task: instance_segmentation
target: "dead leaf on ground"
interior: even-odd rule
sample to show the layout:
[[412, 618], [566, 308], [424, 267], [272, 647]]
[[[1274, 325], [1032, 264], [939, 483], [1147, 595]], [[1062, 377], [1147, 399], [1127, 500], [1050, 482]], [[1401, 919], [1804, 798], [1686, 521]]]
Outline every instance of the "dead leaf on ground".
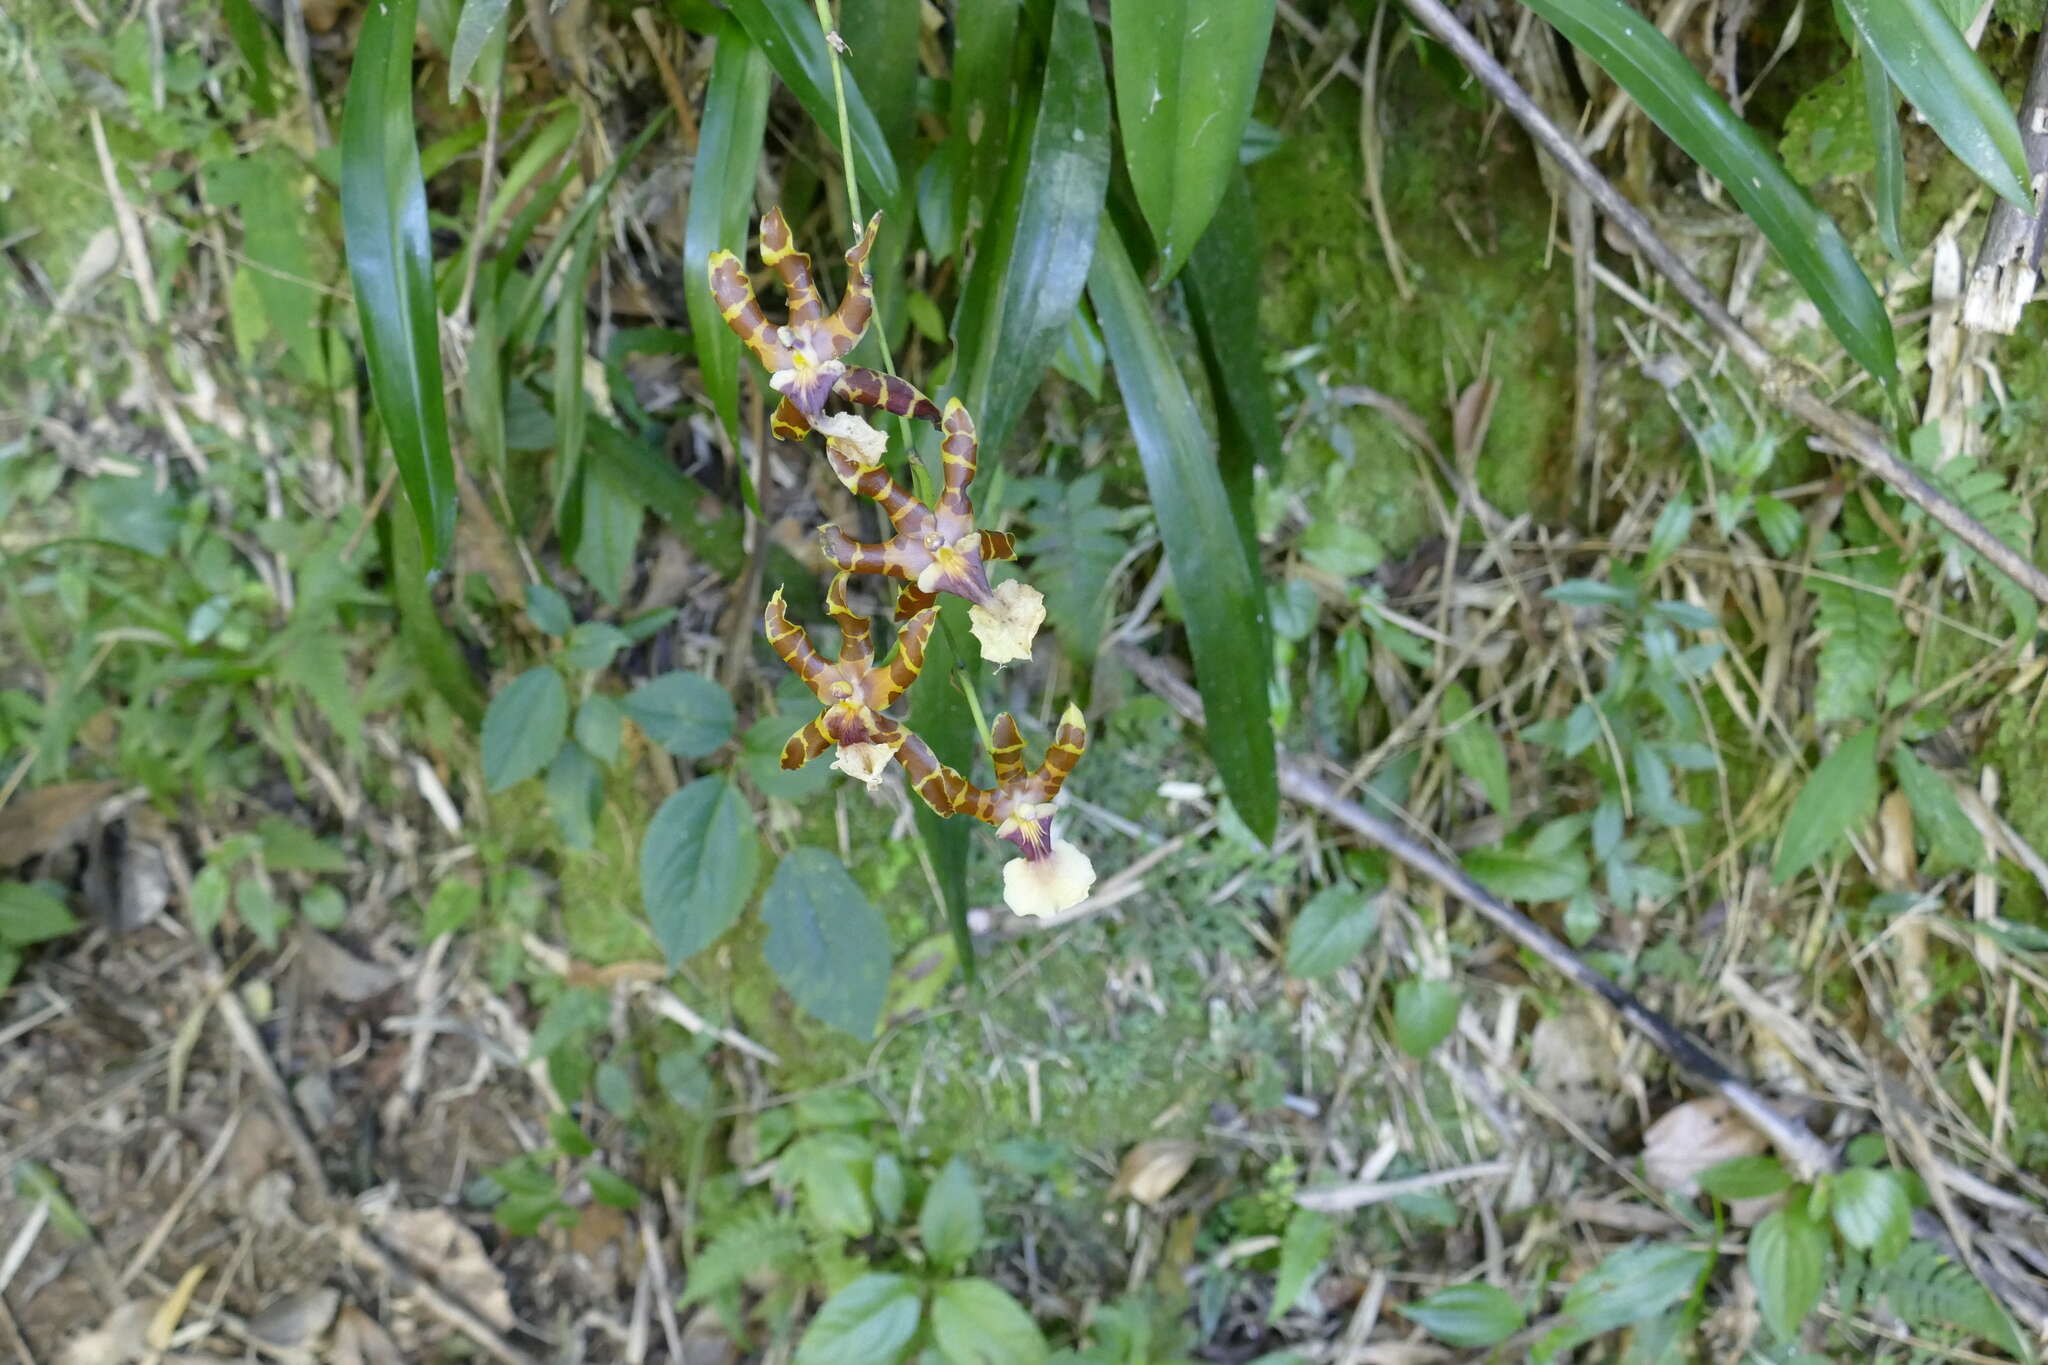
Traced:
[[416, 1271], [429, 1276], [438, 1286], [461, 1299], [493, 1326], [508, 1331], [513, 1325], [513, 1312], [506, 1283], [486, 1252], [478, 1235], [443, 1208], [390, 1210], [375, 1218], [370, 1226], [377, 1236]]
[[327, 936], [316, 931], [304, 930], [304, 954], [309, 976], [323, 994], [345, 1003], [360, 1004], [388, 990], [400, 981], [400, 972], [391, 966], [362, 959]]
[[272, 1301], [249, 1320], [249, 1333], [267, 1344], [287, 1350], [307, 1350], [323, 1334], [334, 1320], [340, 1304], [340, 1294], [331, 1288], [319, 1287], [288, 1293]]
[[1574, 1121], [1593, 1127], [1603, 1119], [1618, 1088], [1614, 1050], [1606, 1023], [1587, 1010], [1573, 1010], [1539, 1020], [1532, 1034], [1530, 1044], [1531, 1082]]
[[1155, 1205], [1172, 1191], [1186, 1174], [1199, 1153], [1197, 1144], [1184, 1140], [1158, 1140], [1141, 1143], [1131, 1149], [1121, 1163], [1111, 1197], [1127, 1197], [1146, 1206]]
[[91, 826], [95, 808], [122, 789], [118, 782], [99, 781], [55, 784], [20, 793], [0, 809], [0, 868], [12, 868], [84, 839]]
[[[1760, 1155], [1769, 1150], [1766, 1138], [1741, 1118], [1725, 1100], [1710, 1097], [1687, 1101], [1668, 1111], [1644, 1132], [1643, 1161], [1646, 1176], [1657, 1189], [1689, 1196], [1699, 1194], [1698, 1176], [1707, 1169], [1733, 1158]], [[1729, 1205], [1732, 1220], [1742, 1226], [1752, 1225], [1779, 1202], [1779, 1195], [1757, 1199], [1736, 1200]]]
[[151, 1297], [129, 1302], [114, 1310], [100, 1327], [74, 1340], [60, 1357], [61, 1365], [118, 1365], [138, 1359], [148, 1350], [147, 1339], [148, 1330], [163, 1300]]
[[403, 1358], [389, 1333], [375, 1320], [352, 1304], [342, 1309], [336, 1325], [334, 1340], [328, 1358], [328, 1365], [402, 1365]]

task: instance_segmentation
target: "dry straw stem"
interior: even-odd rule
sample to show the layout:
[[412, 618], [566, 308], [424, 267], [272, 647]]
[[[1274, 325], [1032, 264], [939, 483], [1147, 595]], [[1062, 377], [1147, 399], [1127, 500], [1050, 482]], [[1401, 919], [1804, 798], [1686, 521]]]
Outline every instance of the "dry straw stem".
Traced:
[[[2001, 198], [1996, 201], [1963, 300], [1963, 322], [1969, 328], [2011, 334], [2038, 283], [2044, 231], [2048, 231], [2048, 209], [2029, 214]], [[2038, 201], [2048, 181], [2048, 41], [2039, 41], [2021, 106], [2019, 123], [2033, 191]]]
[[1646, 260], [1661, 273], [1757, 378], [1765, 395], [1783, 411], [1807, 425], [1864, 467], [2040, 601], [2048, 606], [2048, 575], [1906, 465], [1871, 424], [1830, 407], [1796, 379], [1789, 368], [1739, 322], [1717, 296], [1664, 243], [1643, 213], [1626, 200], [1586, 157], [1575, 141], [1552, 122], [1513, 78], [1439, 0], [1403, 0], [1422, 25], [1449, 48], [1541, 147], [1586, 191], [1600, 211], [1623, 230]]

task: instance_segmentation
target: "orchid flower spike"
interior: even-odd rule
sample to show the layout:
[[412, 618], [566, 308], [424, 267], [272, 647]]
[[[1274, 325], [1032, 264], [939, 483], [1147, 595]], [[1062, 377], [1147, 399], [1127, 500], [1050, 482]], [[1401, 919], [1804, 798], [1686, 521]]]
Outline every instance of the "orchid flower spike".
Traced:
[[804, 628], [789, 621], [780, 589], [772, 597], [763, 616], [769, 644], [825, 708], [785, 744], [779, 760], [783, 769], [797, 769], [829, 748], [838, 748], [833, 767], [873, 787], [879, 783], [888, 763], [909, 736], [909, 730], [883, 712], [900, 697], [920, 673], [937, 612], [928, 609], [913, 616], [900, 630], [896, 649], [884, 664], [874, 659], [869, 618], [853, 613], [846, 602], [847, 573], [835, 576], [827, 592], [827, 610], [841, 631], [840, 659], [828, 663], [817, 651]]
[[760, 220], [761, 260], [778, 274], [788, 297], [789, 321], [780, 325], [769, 322], [739, 258], [728, 250], [714, 251], [708, 259], [709, 287], [727, 325], [770, 373], [770, 386], [782, 396], [770, 422], [775, 436], [786, 441], [801, 440], [825, 414], [827, 398], [835, 394], [854, 403], [936, 423], [940, 409], [904, 380], [843, 362], [871, 322], [874, 310], [873, 284], [865, 266], [881, 219], [877, 214], [846, 258], [850, 267], [847, 291], [836, 310], [826, 311], [812, 275], [810, 256], [794, 249], [790, 229], [778, 207]]
[[976, 529], [969, 490], [978, 468], [978, 440], [971, 416], [957, 398], [947, 402], [942, 419], [943, 486], [935, 509], [921, 501], [896, 482], [877, 458], [867, 459], [855, 440], [828, 434], [826, 455], [836, 475], [850, 490], [879, 504], [896, 532], [886, 542], [858, 543], [832, 524], [820, 529], [823, 556], [841, 570], [892, 576], [909, 584], [896, 609], [899, 617], [929, 608], [939, 592], [953, 593], [970, 604], [970, 629], [982, 646], [983, 660], [998, 665], [1030, 657], [1032, 644], [1045, 615], [1043, 595], [1026, 583], [1010, 581], [991, 588], [986, 563], [1015, 558], [1015, 540], [1007, 534]]

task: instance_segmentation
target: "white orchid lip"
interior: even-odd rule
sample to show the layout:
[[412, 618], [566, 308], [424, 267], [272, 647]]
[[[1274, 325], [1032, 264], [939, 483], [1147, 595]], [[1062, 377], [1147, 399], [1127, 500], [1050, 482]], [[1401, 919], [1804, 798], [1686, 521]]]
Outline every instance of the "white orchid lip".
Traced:
[[1046, 856], [1036, 859], [1020, 856], [1004, 865], [1004, 900], [1013, 913], [1027, 917], [1044, 917], [1069, 909], [1087, 899], [1096, 879], [1094, 868], [1086, 854], [1067, 841], [1055, 840]]
[[879, 786], [898, 745], [886, 743], [856, 743], [839, 746], [832, 767], [872, 788]]
[[1030, 659], [1036, 635], [1046, 616], [1044, 597], [1036, 588], [1020, 580], [1010, 578], [993, 588], [990, 605], [972, 604], [969, 609], [970, 630], [980, 644], [984, 661], [996, 666]]

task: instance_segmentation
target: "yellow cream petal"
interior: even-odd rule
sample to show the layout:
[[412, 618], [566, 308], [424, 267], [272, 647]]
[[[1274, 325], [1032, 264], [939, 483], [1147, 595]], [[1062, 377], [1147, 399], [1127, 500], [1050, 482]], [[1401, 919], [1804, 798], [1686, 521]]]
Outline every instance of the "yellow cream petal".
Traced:
[[1055, 840], [1047, 857], [1037, 860], [1020, 857], [1011, 860], [1004, 866], [1004, 900], [1013, 913], [1028, 917], [1048, 916], [1070, 908], [1086, 900], [1096, 879], [1094, 868], [1085, 853], [1066, 841]]
[[980, 645], [984, 661], [996, 665], [1030, 659], [1036, 635], [1046, 616], [1044, 598], [1038, 590], [1026, 583], [1012, 579], [997, 585], [993, 591], [993, 608], [974, 603], [969, 609], [970, 629]]

